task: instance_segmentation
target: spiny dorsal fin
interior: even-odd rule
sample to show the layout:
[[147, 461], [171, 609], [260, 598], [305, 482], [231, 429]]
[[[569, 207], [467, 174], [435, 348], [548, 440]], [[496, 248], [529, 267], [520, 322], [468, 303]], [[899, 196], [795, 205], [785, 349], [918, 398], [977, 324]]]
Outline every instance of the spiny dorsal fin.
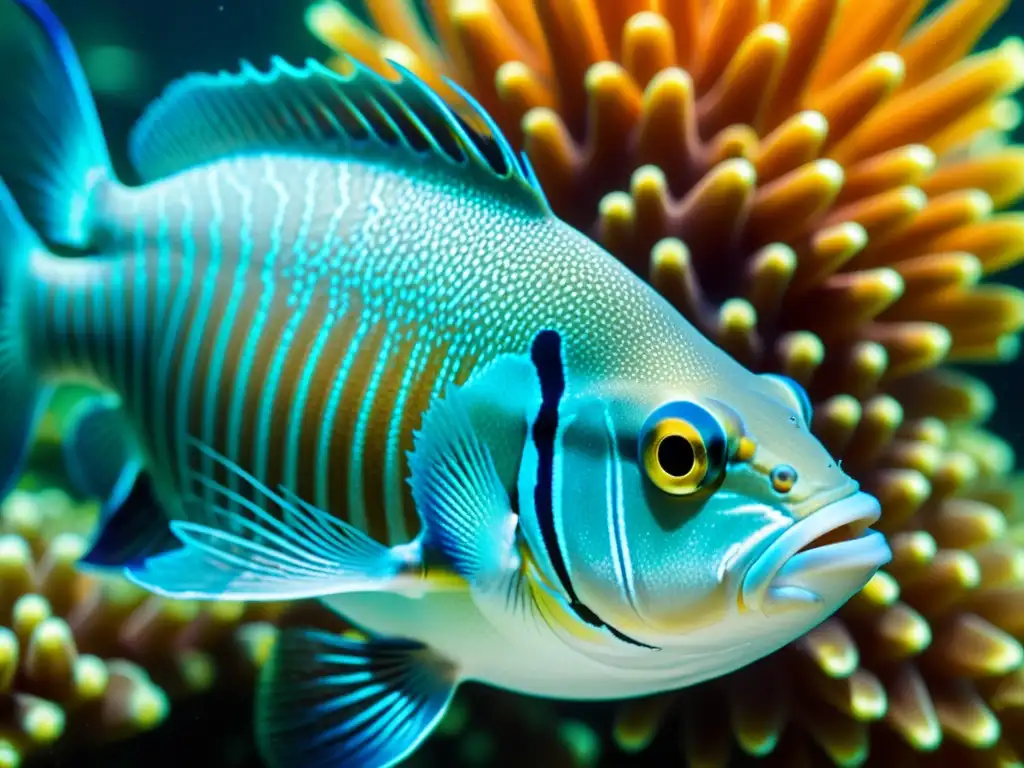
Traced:
[[275, 56], [265, 72], [244, 61], [238, 73], [192, 74], [176, 82], [145, 112], [132, 133], [130, 151], [133, 163], [145, 181], [153, 180], [198, 165], [234, 155], [289, 151], [395, 164], [408, 163], [412, 168], [435, 162], [480, 184], [499, 184], [503, 194], [512, 194], [546, 213], [548, 205], [525, 156], [518, 157], [493, 120], [470, 95], [453, 83], [448, 83], [464, 100], [476, 123], [486, 127], [487, 132], [475, 130], [419, 78], [393, 61], [399, 80], [386, 79], [350, 57], [351, 73], [344, 76], [310, 59], [300, 69]]

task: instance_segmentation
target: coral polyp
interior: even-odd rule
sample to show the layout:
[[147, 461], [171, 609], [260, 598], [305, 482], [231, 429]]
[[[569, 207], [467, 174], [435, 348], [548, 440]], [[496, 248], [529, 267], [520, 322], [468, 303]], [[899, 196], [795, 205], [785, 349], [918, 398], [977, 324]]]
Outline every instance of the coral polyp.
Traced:
[[884, 503], [882, 524], [894, 547], [895, 560], [837, 615], [790, 647], [742, 671], [688, 691], [625, 705], [614, 731], [620, 748], [637, 752], [657, 737], [658, 724], [673, 722], [692, 765], [726, 765], [734, 752], [791, 765], [831, 763], [1008, 765], [1024, 760], [1024, 628], [1018, 607], [1024, 596], [1024, 554], [1012, 449], [980, 427], [991, 415], [995, 399], [984, 383], [949, 366], [958, 363], [1005, 363], [1015, 358], [1024, 321], [1024, 293], [989, 278], [1024, 259], [1024, 216], [1008, 211], [1024, 194], [1024, 149], [1008, 141], [1021, 116], [1013, 95], [1024, 82], [1024, 44], [1014, 37], [987, 51], [971, 52], [1009, 3], [1004, 0], [952, 0], [923, 18], [924, 2], [809, 0], [429, 0], [424, 18], [408, 0], [366, 0], [367, 23], [333, 0], [313, 4], [306, 21], [319, 39], [387, 75], [397, 61], [459, 104], [445, 77], [470, 91], [528, 156], [556, 214], [588, 233], [650, 282], [707, 335], [755, 370], [783, 372], [806, 385], [816, 405], [815, 431], [850, 472]]
[[169, 713], [172, 700], [206, 693], [217, 687], [250, 684], [275, 635], [271, 622], [281, 615], [281, 606], [217, 603], [202, 605], [154, 597], [118, 577], [95, 577], [81, 571], [76, 562], [84, 552], [96, 505], [79, 505], [60, 490], [16, 491], [0, 509], [0, 698], [4, 713], [0, 721], [0, 767], [13, 768], [34, 753], [47, 748], [59, 754], [124, 738], [159, 726]]

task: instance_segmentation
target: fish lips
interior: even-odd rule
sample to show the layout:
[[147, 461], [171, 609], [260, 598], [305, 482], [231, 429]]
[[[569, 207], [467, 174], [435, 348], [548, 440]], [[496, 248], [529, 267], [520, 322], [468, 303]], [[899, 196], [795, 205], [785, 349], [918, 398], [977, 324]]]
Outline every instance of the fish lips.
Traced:
[[868, 527], [880, 518], [881, 508], [877, 499], [863, 491], [833, 502], [789, 526], [765, 548], [748, 568], [742, 580], [741, 603], [746, 610], [759, 610], [769, 616], [800, 609], [819, 608], [826, 605], [834, 609], [862, 587], [877, 569], [889, 562], [892, 554], [884, 536]]

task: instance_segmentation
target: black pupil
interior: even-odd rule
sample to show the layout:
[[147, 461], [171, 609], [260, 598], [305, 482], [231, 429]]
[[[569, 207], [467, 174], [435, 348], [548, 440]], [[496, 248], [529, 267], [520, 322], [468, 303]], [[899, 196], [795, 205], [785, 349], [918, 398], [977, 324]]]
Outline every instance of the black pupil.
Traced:
[[686, 475], [693, 469], [695, 462], [695, 455], [690, 442], [681, 436], [673, 435], [667, 437], [660, 442], [657, 452], [658, 463], [664, 472], [673, 477], [682, 477]]

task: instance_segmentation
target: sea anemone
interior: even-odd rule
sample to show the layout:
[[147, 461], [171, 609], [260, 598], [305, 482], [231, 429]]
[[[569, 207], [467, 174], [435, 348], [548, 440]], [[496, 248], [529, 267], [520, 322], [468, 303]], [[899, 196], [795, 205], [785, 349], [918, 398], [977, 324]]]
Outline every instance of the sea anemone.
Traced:
[[683, 749], [694, 765], [724, 765], [735, 748], [755, 759], [860, 764], [868, 758], [900, 765], [964, 759], [986, 766], [1019, 763], [1024, 755], [1024, 620], [1024, 553], [1011, 448], [979, 427], [991, 414], [995, 398], [982, 382], [948, 366], [952, 363], [1004, 363], [1016, 357], [1024, 315], [1024, 293], [986, 279], [1024, 259], [1024, 216], [1004, 212], [1024, 194], [1024, 148], [1007, 143], [1021, 113], [1011, 96], [1024, 82], [1024, 42], [1011, 38], [989, 51], [970, 53], [1009, 0], [952, 0], [922, 19], [925, 0], [562, 0], [427, 0], [423, 17], [409, 0], [366, 0], [368, 24], [333, 0], [313, 4], [306, 20], [319, 39], [388, 75], [394, 59], [460, 103], [445, 77], [470, 90], [529, 157], [556, 213], [592, 236], [658, 289], [705, 333], [753, 369], [784, 372], [806, 385], [816, 405], [815, 430], [848, 470], [884, 502], [883, 529], [892, 537], [894, 562], [834, 617], [783, 651], [723, 680], [624, 707], [614, 733], [621, 749], [640, 750], [655, 737], [657, 724], [682, 712]]
[[59, 754], [120, 739], [154, 728], [167, 717], [171, 700], [204, 693], [221, 686], [250, 684], [274, 637], [272, 622], [282, 614], [280, 606], [213, 603], [204, 605], [156, 598], [120, 578], [101, 578], [85, 574], [76, 567], [96, 518], [95, 503], [79, 503], [57, 488], [32, 487], [16, 490], [0, 508], [0, 768], [15, 768], [27, 755], [44, 750]]

